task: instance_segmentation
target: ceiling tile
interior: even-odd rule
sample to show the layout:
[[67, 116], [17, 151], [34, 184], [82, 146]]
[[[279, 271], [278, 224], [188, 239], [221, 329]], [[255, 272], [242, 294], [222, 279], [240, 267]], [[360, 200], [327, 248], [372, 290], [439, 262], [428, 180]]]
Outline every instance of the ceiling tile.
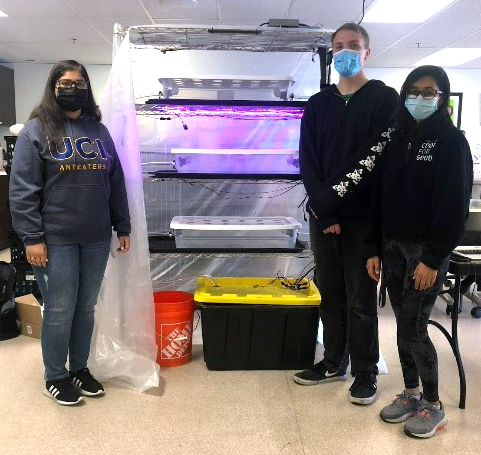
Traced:
[[0, 43], [15, 42], [33, 42], [44, 41], [44, 37], [40, 35], [33, 29], [29, 27], [25, 27], [25, 23], [23, 22], [23, 18], [19, 19], [11, 17], [0, 19]]
[[81, 16], [88, 18], [99, 18], [122, 17], [137, 17], [143, 20], [147, 20], [147, 16], [137, 0], [61, 0], [64, 4], [68, 6]]
[[441, 49], [438, 48], [434, 49], [418, 48], [409, 48], [403, 49], [391, 48], [383, 52], [378, 48], [371, 48], [372, 54], [370, 59], [366, 63], [366, 67], [409, 67], [421, 59]]
[[[346, 22], [359, 21], [362, 15], [362, 1], [344, 0], [319, 0], [315, 1], [305, 0], [298, 0], [293, 7], [289, 17], [316, 23], [321, 22], [325, 27], [327, 22], [332, 21], [339, 22], [341, 25]], [[366, 0], [366, 9], [371, 4], [373, 0]]]
[[458, 66], [456, 68], [464, 69], [473, 68], [481, 68], [481, 57], [479, 57], [479, 58]]
[[111, 59], [112, 47], [107, 44], [88, 44], [64, 45], [60, 45], [52, 43], [11, 43], [7, 46], [0, 44], [0, 58], [6, 61], [10, 61], [23, 62], [27, 60], [31, 60], [40, 63], [55, 63], [60, 60], [69, 59], [77, 60], [84, 64], [107, 64], [111, 63]]
[[451, 26], [450, 28], [445, 31], [450, 32], [452, 29], [461, 25], [464, 27], [465, 23], [477, 22], [479, 26], [481, 15], [481, 8], [479, 0], [459, 0], [446, 8], [441, 12], [430, 20], [429, 22], [447, 24]]
[[[291, 2], [291, 0], [272, 0], [252, 1], [248, 6], [243, 2], [236, 0], [220, 0], [222, 19], [225, 20], [253, 20], [257, 21], [257, 25], [267, 21], [272, 18], [285, 18]], [[292, 18], [298, 18], [291, 15]]]
[[24, 61], [24, 56], [22, 51], [20, 50], [14, 49], [10, 46], [0, 43], [0, 62], [9, 62]]
[[[419, 42], [421, 47], [431, 48], [432, 47], [438, 47], [442, 48], [452, 45], [457, 45], [458, 41], [481, 29], [481, 9], [480, 0], [461, 0], [446, 8], [437, 15], [420, 25], [408, 36], [396, 45], [398, 47], [415, 47]], [[389, 24], [390, 31], [392, 24]]]
[[90, 24], [103, 35], [107, 37], [111, 42], [113, 37], [114, 29], [114, 24], [117, 23], [124, 27], [146, 25], [150, 25], [150, 20], [145, 20], [143, 21], [138, 18], [127, 18], [117, 17], [115, 18], [89, 18], [87, 19]]
[[[9, 43], [8, 46], [1, 45], [0, 54], [1, 57], [7, 56], [7, 58], [12, 58], [16, 61], [24, 61], [29, 60], [41, 62], [53, 62], [61, 59], [57, 57], [62, 53], [66, 53], [62, 46], [52, 43], [38, 42], [36, 43]], [[7, 52], [4, 52], [3, 48], [7, 48]]]
[[199, 0], [195, 1], [191, 0], [142, 0], [147, 10], [152, 17], [158, 19], [172, 19], [184, 21], [192, 19], [199, 20], [213, 20], [218, 19], [216, 0]]
[[[215, 19], [172, 19], [154, 18], [155, 24], [161, 25], [165, 24], [184, 25], [219, 25], [219, 22], [217, 18]], [[240, 21], [236, 21], [236, 25], [241, 25]], [[227, 25], [224, 20], [221, 25]], [[250, 24], [245, 24], [248, 25]]]
[[[125, 26], [150, 24], [149, 18], [137, 0], [0, 0], [0, 9], [11, 16], [0, 20], [0, 59], [23, 61], [27, 59], [33, 59], [54, 62], [76, 51], [79, 58], [88, 63], [110, 63], [111, 47], [108, 42], [112, 39], [114, 22]], [[458, 0], [456, 3], [423, 24], [382, 24], [364, 23], [371, 37], [371, 58], [366, 65], [372, 67], [397, 67], [408, 66], [443, 47], [481, 47], [481, 0]], [[289, 17], [311, 25], [321, 24], [324, 29], [336, 29], [346, 21], [360, 20], [362, 1], [357, 0], [233, 0], [219, 0], [222, 24], [230, 26], [257, 26], [271, 18], [284, 18], [291, 7]], [[219, 24], [216, 0], [142, 0], [150, 15], [158, 24]], [[462, 65], [458, 68], [481, 68], [480, 58]], [[366, 0], [366, 8], [370, 6], [376, 0]], [[69, 38], [78, 38], [73, 48]]]
[[[76, 43], [107, 43], [98, 32], [80, 18], [64, 18], [60, 21], [56, 18], [49, 17], [37, 18], [26, 17], [21, 19], [33, 30], [37, 31], [50, 40], [57, 43], [71, 44], [71, 39], [76, 39]], [[50, 32], [55, 29], [55, 33]]]
[[463, 48], [481, 48], [481, 30], [466, 38], [458, 41], [457, 41], [454, 47]]
[[387, 24], [375, 23], [367, 23], [363, 25], [366, 29], [370, 37], [371, 46], [380, 47], [387, 47], [391, 45], [402, 38], [416, 27], [417, 24], [389, 24], [389, 33], [386, 34]]
[[429, 48], [436, 47], [442, 48], [447, 47], [456, 43], [461, 40], [467, 36], [480, 29], [480, 19], [478, 18], [478, 23], [467, 22], [463, 23], [463, 26], [455, 26], [449, 27], [445, 24], [440, 23], [424, 24], [422, 25], [412, 33], [411, 33], [394, 46], [401, 48], [418, 47], [418, 42], [421, 47]]
[[41, 17], [45, 16], [60, 17], [71, 17], [75, 14], [60, 0], [24, 0], [20, 1], [16, 0], [1, 0], [1, 10], [10, 16], [14, 17], [19, 16], [19, 17], [26, 16]]

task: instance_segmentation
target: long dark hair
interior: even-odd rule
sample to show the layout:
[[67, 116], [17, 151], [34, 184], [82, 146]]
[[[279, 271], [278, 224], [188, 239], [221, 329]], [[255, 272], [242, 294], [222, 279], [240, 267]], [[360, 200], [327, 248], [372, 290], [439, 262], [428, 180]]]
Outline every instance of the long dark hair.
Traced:
[[84, 66], [76, 61], [72, 60], [65, 60], [57, 63], [52, 69], [47, 81], [43, 97], [39, 104], [35, 107], [30, 115], [29, 119], [38, 118], [45, 134], [49, 139], [50, 143], [59, 145], [60, 147], [64, 130], [65, 113], [56, 101], [55, 90], [55, 83], [68, 71], [73, 71], [78, 70], [88, 83], [88, 99], [87, 104], [81, 111], [87, 114], [94, 119], [100, 121], [101, 119], [101, 113], [95, 101], [92, 91], [88, 74]]
[[[424, 65], [414, 69], [407, 77], [401, 88], [400, 97], [400, 105], [396, 120], [396, 129], [408, 131], [413, 129], [417, 129], [418, 124], [408, 112], [404, 104], [407, 96], [407, 92], [417, 80], [423, 77], [428, 76], [432, 77], [436, 82], [439, 88], [443, 93], [440, 97], [437, 111], [430, 117], [428, 123], [445, 120], [449, 120], [448, 108], [450, 96], [450, 81], [445, 71], [441, 67], [430, 65]], [[421, 130], [425, 121], [419, 123], [419, 128]]]

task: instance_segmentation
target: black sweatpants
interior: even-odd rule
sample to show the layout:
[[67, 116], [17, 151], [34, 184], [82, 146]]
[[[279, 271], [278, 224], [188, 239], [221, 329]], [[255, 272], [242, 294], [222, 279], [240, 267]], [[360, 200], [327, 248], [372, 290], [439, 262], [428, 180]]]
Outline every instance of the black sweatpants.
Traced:
[[377, 374], [377, 364], [379, 359], [376, 284], [367, 274], [366, 263], [363, 253], [363, 247], [368, 221], [364, 218], [347, 218], [340, 222], [341, 234], [324, 234], [315, 219], [310, 217], [310, 237], [316, 265], [316, 280], [321, 293], [320, 313], [323, 326], [324, 362], [330, 371], [345, 370], [351, 357], [351, 373], [355, 375], [362, 372], [372, 371]]
[[428, 335], [427, 327], [429, 318], [436, 299], [444, 281], [449, 262], [449, 257], [445, 259], [438, 271], [435, 283], [432, 287], [424, 291], [416, 290], [413, 278], [415, 268], [419, 264], [423, 251], [423, 244], [401, 240], [383, 239], [383, 272], [392, 306], [395, 314], [397, 326], [397, 344], [406, 389], [419, 387], [419, 378], [421, 378], [424, 396], [427, 401], [434, 402], [438, 400], [438, 364], [436, 350]]

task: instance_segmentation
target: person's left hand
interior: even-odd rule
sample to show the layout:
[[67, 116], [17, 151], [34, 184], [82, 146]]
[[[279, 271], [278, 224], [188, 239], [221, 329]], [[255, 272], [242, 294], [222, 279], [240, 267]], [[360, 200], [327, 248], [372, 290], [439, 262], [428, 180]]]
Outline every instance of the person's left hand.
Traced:
[[417, 266], [414, 272], [413, 278], [415, 281], [415, 289], [423, 291], [431, 287], [435, 282], [437, 275], [437, 270], [431, 268], [426, 265], [421, 261]]
[[118, 237], [119, 241], [119, 248], [116, 250], [119, 251], [121, 253], [125, 253], [129, 250], [130, 246], [130, 237], [127, 235], [123, 235], [125, 236], [120, 236]]

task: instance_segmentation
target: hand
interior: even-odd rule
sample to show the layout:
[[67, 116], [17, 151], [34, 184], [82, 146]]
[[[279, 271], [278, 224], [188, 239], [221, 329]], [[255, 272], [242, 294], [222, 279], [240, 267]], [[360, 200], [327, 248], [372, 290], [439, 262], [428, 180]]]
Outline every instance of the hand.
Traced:
[[341, 228], [339, 224], [334, 224], [323, 230], [324, 235], [325, 234], [330, 234], [328, 233], [335, 234], [340, 234], [341, 232]]
[[46, 245], [43, 241], [42, 243], [26, 245], [25, 252], [26, 250], [26, 257], [28, 262], [33, 265], [41, 267], [46, 267], [48, 262], [47, 253], [47, 249]]
[[367, 270], [369, 275], [374, 281], [379, 282], [380, 276], [380, 259], [377, 255], [368, 259], [366, 265]]
[[120, 236], [118, 237], [119, 241], [119, 248], [116, 250], [119, 251], [121, 253], [125, 253], [129, 250], [130, 246], [130, 238], [127, 234], [126, 236]]
[[423, 291], [431, 287], [435, 282], [437, 275], [437, 270], [431, 268], [424, 264], [425, 263], [420, 262], [417, 266], [414, 272], [413, 278], [415, 281], [415, 289]]

